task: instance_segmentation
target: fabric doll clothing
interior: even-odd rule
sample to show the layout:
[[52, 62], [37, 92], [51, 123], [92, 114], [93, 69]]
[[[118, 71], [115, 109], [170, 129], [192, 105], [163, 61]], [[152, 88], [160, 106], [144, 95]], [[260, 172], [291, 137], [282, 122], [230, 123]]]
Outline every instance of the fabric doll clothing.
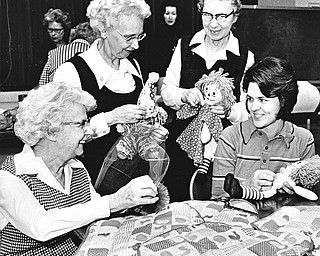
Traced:
[[[246, 47], [240, 45], [240, 56], [237, 56], [228, 51], [227, 54], [227, 60], [218, 60], [210, 70], [206, 69], [205, 60], [191, 51], [193, 46], [188, 46], [192, 36], [182, 38], [181, 44], [181, 59], [182, 64], [180, 84], [180, 88], [193, 88], [196, 82], [201, 78], [203, 74], [208, 74], [213, 70], [219, 70], [220, 66], [224, 71], [229, 73], [229, 77], [233, 77], [236, 81], [234, 95], [239, 98], [240, 95], [240, 82], [247, 62], [248, 50]], [[177, 201], [189, 200], [189, 186], [191, 177], [197, 168], [194, 164], [192, 159], [189, 158], [186, 152], [181, 149], [179, 144], [176, 141], [185, 128], [190, 124], [194, 117], [182, 120], [178, 120], [174, 117], [169, 133], [169, 137], [166, 144], [166, 149], [171, 160], [167, 173], [164, 179], [165, 184], [168, 188], [170, 196], [172, 202]], [[223, 127], [230, 125], [230, 122], [226, 119], [222, 119]]]

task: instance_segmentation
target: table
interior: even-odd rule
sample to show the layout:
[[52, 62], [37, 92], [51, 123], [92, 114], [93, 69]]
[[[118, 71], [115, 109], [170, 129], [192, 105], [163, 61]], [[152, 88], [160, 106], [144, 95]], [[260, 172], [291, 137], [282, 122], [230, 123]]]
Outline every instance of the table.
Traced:
[[250, 202], [241, 199], [202, 201], [196, 200], [170, 204], [169, 208], [158, 213], [144, 216], [132, 216], [113, 218], [95, 222], [88, 228], [86, 236], [78, 252], [78, 256], [93, 255], [198, 255], [240, 255], [261, 256], [280, 255], [293, 256], [311, 252], [315, 246], [320, 248], [320, 210], [319, 201], [314, 202], [308, 201], [298, 196], [277, 195], [272, 198], [257, 202]]

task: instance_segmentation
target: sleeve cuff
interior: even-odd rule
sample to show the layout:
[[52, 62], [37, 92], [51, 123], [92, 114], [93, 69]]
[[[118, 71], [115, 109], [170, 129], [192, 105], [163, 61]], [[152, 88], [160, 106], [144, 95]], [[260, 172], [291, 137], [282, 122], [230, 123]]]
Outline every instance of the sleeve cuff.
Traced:
[[99, 137], [103, 136], [109, 133], [110, 132], [110, 128], [107, 123], [105, 116], [105, 113], [99, 113], [91, 118], [90, 121], [90, 128], [94, 133], [96, 138]]

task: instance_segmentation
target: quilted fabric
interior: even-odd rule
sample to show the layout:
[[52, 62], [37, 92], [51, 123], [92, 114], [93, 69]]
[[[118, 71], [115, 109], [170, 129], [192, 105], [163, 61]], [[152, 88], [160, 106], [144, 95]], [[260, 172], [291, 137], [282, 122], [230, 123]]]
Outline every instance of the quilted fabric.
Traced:
[[181, 203], [171, 203], [167, 209], [155, 214], [150, 214], [146, 216], [131, 216], [97, 221], [88, 228], [86, 238], [79, 249], [77, 255], [82, 256], [88, 255], [93, 256], [103, 255], [122, 256], [135, 256], [144, 255], [148, 256], [203, 255], [253, 256], [258, 255], [264, 256], [277, 255], [289, 256], [300, 255], [310, 252], [313, 248], [313, 242], [311, 237], [302, 233], [298, 234], [290, 232], [272, 232], [257, 228], [260, 223], [252, 205], [244, 200], [234, 200], [227, 208], [224, 202], [210, 201], [188, 201]]

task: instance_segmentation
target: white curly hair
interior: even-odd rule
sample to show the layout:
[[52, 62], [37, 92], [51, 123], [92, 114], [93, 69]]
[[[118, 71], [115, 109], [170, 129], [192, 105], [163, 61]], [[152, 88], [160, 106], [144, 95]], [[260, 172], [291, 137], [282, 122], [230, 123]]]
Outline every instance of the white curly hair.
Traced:
[[62, 82], [51, 82], [31, 90], [21, 103], [19, 103], [19, 107], [17, 111], [16, 120], [14, 126], [15, 134], [26, 144], [30, 146], [34, 146], [44, 137], [46, 133], [50, 134], [60, 130], [65, 115], [64, 114], [68, 112], [71, 104], [77, 103], [83, 105], [86, 109], [86, 111], [93, 111], [96, 107], [96, 101], [92, 95], [85, 91], [79, 88], [69, 86]]
[[142, 19], [146, 19], [151, 15], [150, 6], [143, 0], [92, 0], [87, 8], [87, 12], [86, 14], [90, 21], [91, 27], [95, 30], [102, 31], [106, 28], [110, 26], [109, 19], [111, 18], [118, 19], [120, 15], [124, 15], [128, 16], [135, 15]]

